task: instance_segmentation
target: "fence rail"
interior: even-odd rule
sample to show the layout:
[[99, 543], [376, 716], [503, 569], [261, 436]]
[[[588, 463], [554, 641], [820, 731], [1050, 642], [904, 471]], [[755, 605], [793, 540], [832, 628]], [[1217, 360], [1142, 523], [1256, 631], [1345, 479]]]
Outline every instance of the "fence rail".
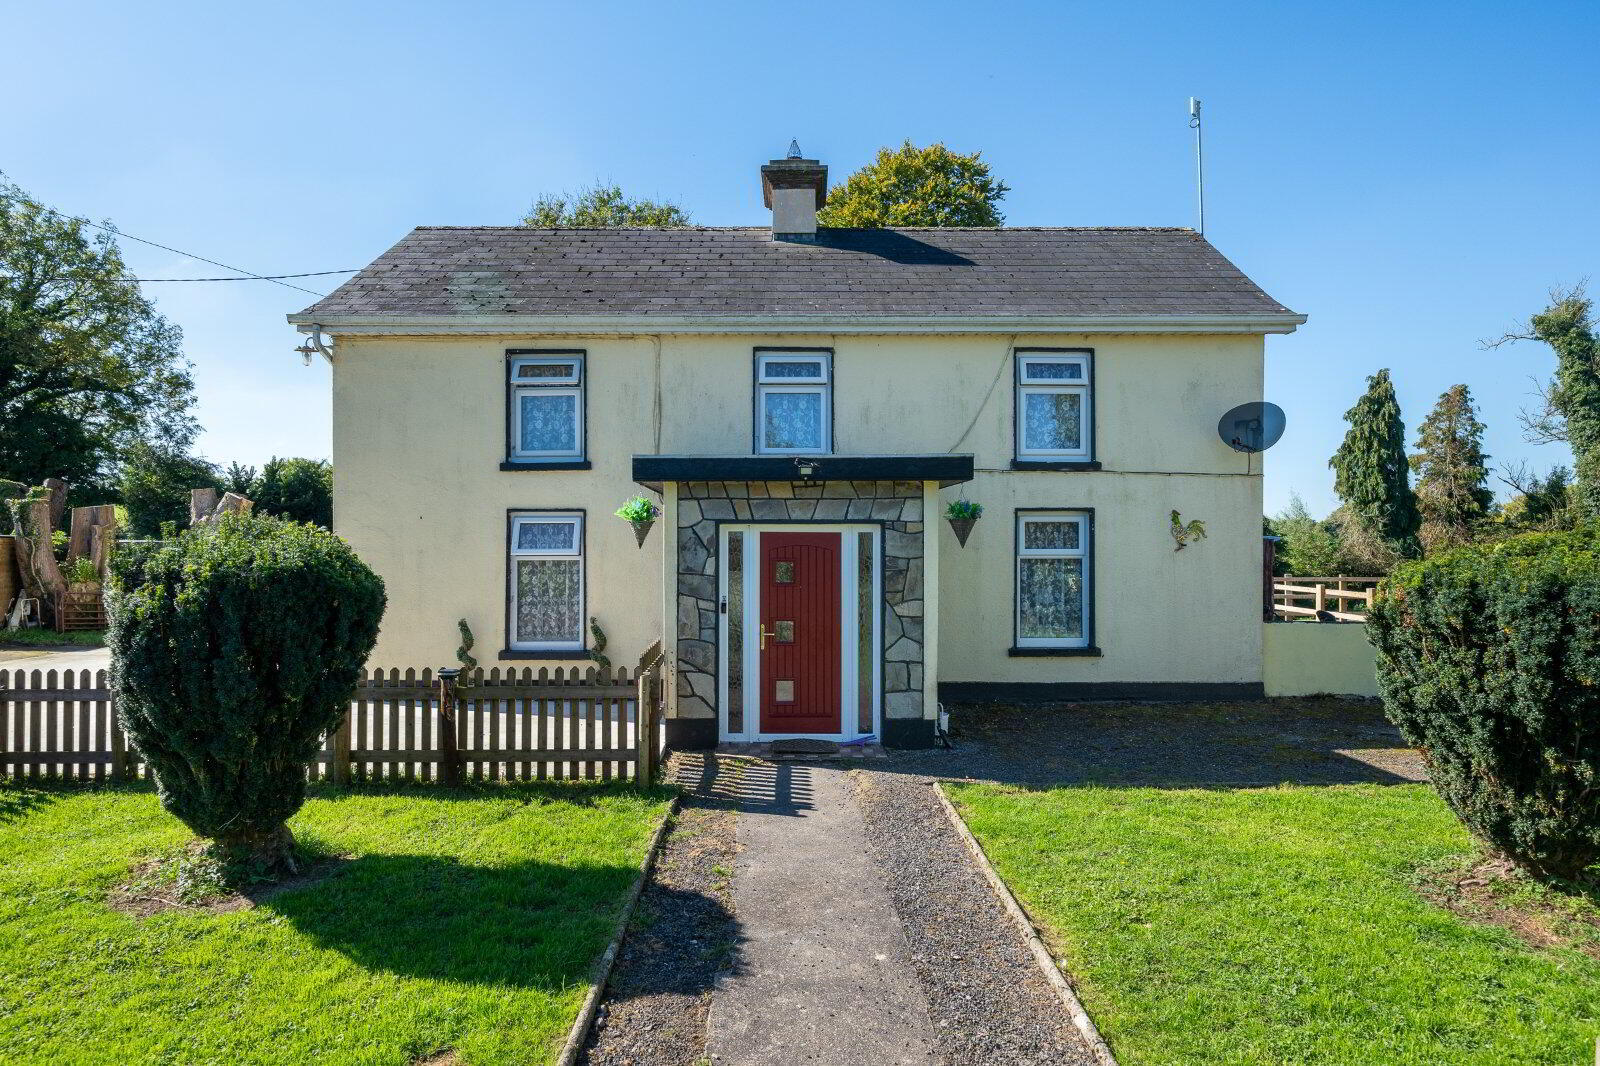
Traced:
[[[662, 651], [657, 641], [633, 670], [497, 668], [456, 675], [453, 671], [376, 670], [363, 674], [343, 722], [327, 735], [307, 766], [310, 779], [336, 782], [399, 779], [446, 782], [543, 779], [652, 779], [660, 753], [662, 696]], [[115, 714], [116, 695], [104, 671], [0, 670], [0, 777], [86, 781], [129, 780], [146, 774], [147, 766], [127, 741]]]
[[1275, 578], [1272, 585], [1272, 610], [1276, 616], [1290, 620], [1313, 619], [1320, 621], [1364, 622], [1371, 605], [1375, 587], [1381, 579], [1377, 577], [1304, 577], [1284, 576]]

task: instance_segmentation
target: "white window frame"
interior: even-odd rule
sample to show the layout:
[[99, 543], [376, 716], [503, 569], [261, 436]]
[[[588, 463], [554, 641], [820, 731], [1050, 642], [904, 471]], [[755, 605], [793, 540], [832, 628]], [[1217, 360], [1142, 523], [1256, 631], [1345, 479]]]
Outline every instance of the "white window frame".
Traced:
[[[1014, 631], [1017, 648], [1085, 648], [1091, 646], [1092, 638], [1093, 601], [1092, 524], [1087, 511], [1057, 511], [1021, 511], [1016, 516], [1016, 558], [1014, 568]], [[1082, 560], [1083, 595], [1082, 599], [1081, 638], [1022, 637], [1022, 565], [1024, 560], [1038, 558], [1077, 558]], [[1031, 522], [1073, 522], [1079, 526], [1078, 548], [1026, 548], [1026, 525]]]
[[[1092, 352], [1058, 352], [1022, 351], [1017, 354], [1016, 436], [1017, 458], [1024, 460], [1051, 461], [1092, 461], [1093, 424], [1091, 363]], [[1027, 395], [1075, 394], [1080, 397], [1081, 410], [1080, 427], [1080, 447], [1075, 450], [1031, 448], [1027, 446], [1025, 412]], [[1030, 374], [1031, 367], [1038, 363], [1070, 363], [1082, 367], [1082, 380], [1035, 377]]]
[[[583, 512], [556, 512], [528, 511], [511, 513], [508, 549], [508, 575], [507, 648], [516, 651], [580, 651], [585, 648], [586, 572], [584, 516]], [[578, 564], [578, 635], [575, 641], [517, 641], [518, 561], [536, 559], [576, 559]], [[521, 549], [517, 548], [519, 528], [527, 524], [571, 524], [573, 528], [572, 548], [568, 549]]]
[[[832, 454], [832, 395], [831, 352], [763, 350], [756, 354], [756, 393], [754, 405], [754, 446], [756, 454], [788, 455]], [[784, 393], [795, 394], [817, 394], [820, 398], [820, 448], [776, 448], [766, 446], [764, 433], [767, 396]], [[812, 378], [775, 377], [768, 374], [766, 368], [772, 362], [801, 362], [812, 363], [819, 367], [819, 376]]]
[[[510, 438], [508, 442], [508, 459], [519, 462], [562, 462], [585, 460], [586, 436], [585, 432], [584, 357], [583, 353], [537, 353], [521, 354], [514, 352], [508, 355], [508, 380], [510, 415]], [[568, 395], [574, 398], [574, 448], [559, 450], [524, 450], [519, 446], [522, 439], [522, 397], [535, 392], [550, 395]], [[527, 379], [518, 377], [519, 368], [528, 365], [565, 366], [569, 368], [569, 374], [557, 377]]]

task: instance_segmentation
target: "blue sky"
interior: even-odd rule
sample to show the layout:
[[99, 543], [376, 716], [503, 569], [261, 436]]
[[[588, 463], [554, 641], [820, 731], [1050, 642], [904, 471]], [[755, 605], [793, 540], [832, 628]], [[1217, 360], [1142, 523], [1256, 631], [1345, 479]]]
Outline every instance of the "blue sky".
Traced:
[[[1540, 307], [1551, 287], [1580, 281], [1600, 267], [1600, 66], [1594, 59], [1600, 4], [896, 3], [363, 3], [6, 5], [7, 62], [0, 66], [0, 169], [47, 204], [262, 274], [362, 266], [414, 225], [514, 223], [535, 195], [603, 179], [684, 204], [702, 224], [763, 224], [757, 166], [796, 138], [840, 179], [885, 143], [938, 141], [982, 153], [1013, 190], [1003, 208], [1016, 225], [1193, 225], [1189, 95], [1206, 101], [1209, 237], [1271, 293], [1312, 319], [1297, 335], [1268, 339], [1268, 396], [1288, 410], [1289, 432], [1267, 461], [1267, 509], [1277, 511], [1297, 489], [1319, 513], [1334, 505], [1326, 461], [1343, 433], [1341, 418], [1376, 367], [1392, 368], [1410, 430], [1447, 386], [1466, 381], [1481, 404], [1495, 463], [1525, 459], [1541, 467], [1568, 460], [1561, 448], [1523, 444], [1515, 415], [1554, 358], [1539, 344], [1479, 350]], [[302, 368], [283, 317], [312, 298], [268, 283], [148, 286], [162, 311], [184, 328], [197, 379], [206, 456], [258, 463], [271, 455], [329, 453], [328, 368]], [[138, 276], [199, 276], [210, 268], [130, 242], [124, 248]]]

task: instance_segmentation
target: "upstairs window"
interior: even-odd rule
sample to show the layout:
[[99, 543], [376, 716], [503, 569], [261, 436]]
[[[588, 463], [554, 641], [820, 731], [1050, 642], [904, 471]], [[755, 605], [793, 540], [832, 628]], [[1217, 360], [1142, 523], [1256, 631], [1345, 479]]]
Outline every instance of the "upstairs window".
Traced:
[[510, 648], [514, 650], [581, 650], [583, 646], [584, 590], [583, 517], [581, 513], [524, 512], [511, 515], [509, 557]]
[[508, 458], [515, 462], [536, 463], [576, 462], [585, 459], [583, 352], [510, 351], [508, 355], [509, 447]]
[[831, 353], [810, 351], [760, 351], [756, 355], [755, 452], [765, 454], [824, 454], [832, 451], [831, 372]]
[[1022, 512], [1017, 515], [1016, 634], [1018, 647], [1065, 648], [1090, 646], [1090, 524], [1087, 512]]
[[1017, 457], [1022, 460], [1053, 461], [1088, 461], [1092, 459], [1092, 427], [1090, 367], [1091, 352], [1047, 352], [1019, 350], [1017, 354]]

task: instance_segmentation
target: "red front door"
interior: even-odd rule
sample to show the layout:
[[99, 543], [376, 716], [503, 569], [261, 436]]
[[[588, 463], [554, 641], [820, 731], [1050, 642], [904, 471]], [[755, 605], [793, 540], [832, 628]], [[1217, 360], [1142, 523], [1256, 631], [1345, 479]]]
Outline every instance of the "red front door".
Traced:
[[760, 623], [761, 732], [769, 734], [790, 733], [838, 734], [841, 730], [840, 681], [840, 533], [760, 533], [761, 552]]

